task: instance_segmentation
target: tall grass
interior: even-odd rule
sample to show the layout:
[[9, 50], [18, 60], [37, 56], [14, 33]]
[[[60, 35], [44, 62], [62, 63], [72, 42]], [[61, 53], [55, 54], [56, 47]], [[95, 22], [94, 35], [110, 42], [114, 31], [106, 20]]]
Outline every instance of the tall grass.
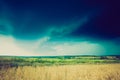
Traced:
[[14, 68], [16, 67], [10, 68], [1, 68], [0, 71], [0, 80], [120, 80], [120, 64], [97, 64], [99, 65], [95, 64], [96, 65], [92, 64], [86, 65], [88, 64], [84, 64], [82, 65], [72, 65], [56, 66], [35, 66], [37, 67], [29, 66], [20, 67]]

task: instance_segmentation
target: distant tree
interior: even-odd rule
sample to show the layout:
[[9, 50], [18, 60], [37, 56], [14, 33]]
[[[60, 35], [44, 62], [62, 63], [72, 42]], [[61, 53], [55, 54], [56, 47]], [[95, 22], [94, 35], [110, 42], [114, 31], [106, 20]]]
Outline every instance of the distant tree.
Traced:
[[107, 59], [107, 57], [105, 56], [101, 56], [100, 59]]
[[120, 56], [119, 55], [114, 57], [116, 57], [116, 59], [119, 59], [120, 61]]

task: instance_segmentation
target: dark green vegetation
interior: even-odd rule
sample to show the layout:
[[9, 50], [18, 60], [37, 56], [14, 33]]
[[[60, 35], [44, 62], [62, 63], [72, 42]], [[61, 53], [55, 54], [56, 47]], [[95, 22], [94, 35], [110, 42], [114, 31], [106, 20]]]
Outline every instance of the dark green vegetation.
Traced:
[[8, 67], [12, 67], [25, 66], [42, 66], [47, 65], [45, 66], [54, 65], [63, 65], [78, 64], [102, 64], [106, 63], [104, 64], [109, 63], [120, 63], [120, 56], [51, 56], [35, 57], [23, 57], [25, 56], [17, 57], [5, 56], [1, 56], [0, 59], [0, 67], [4, 66]]

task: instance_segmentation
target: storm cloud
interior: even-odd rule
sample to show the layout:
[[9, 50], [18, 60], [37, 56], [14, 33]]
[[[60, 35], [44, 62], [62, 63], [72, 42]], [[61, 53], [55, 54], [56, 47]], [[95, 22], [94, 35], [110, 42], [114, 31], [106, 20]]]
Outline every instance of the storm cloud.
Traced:
[[0, 50], [0, 55], [119, 55], [120, 53], [119, 48], [120, 50], [120, 20], [119, 13], [120, 13], [119, 9], [120, 7], [117, 0], [114, 0], [113, 2], [106, 0], [90, 0], [92, 1], [86, 0], [58, 0], [60, 1], [52, 0], [43, 1], [33, 0], [1, 0], [0, 3], [0, 45], [1, 43]]

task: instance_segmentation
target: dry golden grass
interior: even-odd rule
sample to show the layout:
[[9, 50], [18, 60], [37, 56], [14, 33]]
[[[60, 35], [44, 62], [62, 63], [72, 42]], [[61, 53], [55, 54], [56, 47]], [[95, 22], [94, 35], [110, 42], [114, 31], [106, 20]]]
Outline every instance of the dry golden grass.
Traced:
[[94, 64], [89, 65], [85, 65], [85, 64], [83, 65], [72, 65], [56, 66], [45, 66], [41, 67], [39, 66], [37, 67], [27, 66], [15, 68], [10, 68], [4, 69], [4, 68], [0, 70], [0, 80], [120, 80], [120, 64], [100, 64], [96, 65], [98, 64], [92, 65]]

